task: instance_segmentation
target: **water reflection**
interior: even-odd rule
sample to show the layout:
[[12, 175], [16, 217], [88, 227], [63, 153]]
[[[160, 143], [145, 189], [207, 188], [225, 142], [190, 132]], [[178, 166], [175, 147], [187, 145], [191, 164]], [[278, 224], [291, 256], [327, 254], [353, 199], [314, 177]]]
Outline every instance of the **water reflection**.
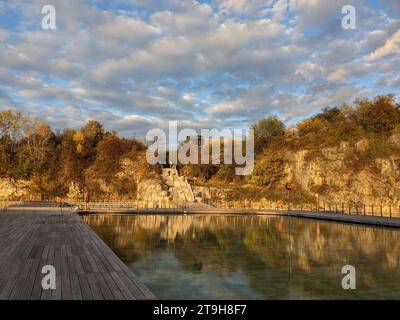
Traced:
[[[399, 267], [400, 231], [292, 218], [291, 230], [292, 244], [292, 278], [289, 277], [289, 238], [287, 217], [247, 216], [194, 216], [142, 215], [138, 216], [116, 215], [95, 215], [84, 217], [85, 222], [89, 224], [116, 253], [142, 280], [159, 298], [168, 299], [347, 299], [364, 299], [368, 298], [385, 299], [400, 299], [400, 274]], [[357, 290], [342, 290], [341, 285], [342, 276], [341, 267], [348, 264], [355, 266], [357, 273]]]

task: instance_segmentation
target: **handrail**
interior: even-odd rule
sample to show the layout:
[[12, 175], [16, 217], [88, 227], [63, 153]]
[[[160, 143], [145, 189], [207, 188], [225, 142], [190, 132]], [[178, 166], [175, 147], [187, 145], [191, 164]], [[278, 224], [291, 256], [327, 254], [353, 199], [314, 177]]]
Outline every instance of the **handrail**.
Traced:
[[139, 200], [135, 201], [101, 201], [97, 202], [93, 201], [89, 202], [77, 201], [69, 201], [63, 202], [71, 206], [73, 206], [80, 210], [88, 210], [92, 211], [105, 209], [106, 210], [116, 210], [121, 209], [125, 210], [162, 209], [183, 209], [186, 205], [180, 202], [164, 201], [148, 201]]
[[[291, 211], [314, 212], [320, 212], [368, 216], [393, 218], [395, 217], [400, 218], [400, 206], [388, 205], [373, 205], [356, 204], [352, 203], [348, 204], [343, 203], [337, 204], [330, 203], [316, 204], [295, 204], [291, 203]], [[287, 205], [278, 205], [272, 206], [272, 205], [250, 200], [244, 201], [224, 201], [217, 199], [203, 199], [203, 202], [214, 207], [222, 209], [247, 210], [252, 209], [257, 210], [280, 211], [284, 211], [288, 210]]]

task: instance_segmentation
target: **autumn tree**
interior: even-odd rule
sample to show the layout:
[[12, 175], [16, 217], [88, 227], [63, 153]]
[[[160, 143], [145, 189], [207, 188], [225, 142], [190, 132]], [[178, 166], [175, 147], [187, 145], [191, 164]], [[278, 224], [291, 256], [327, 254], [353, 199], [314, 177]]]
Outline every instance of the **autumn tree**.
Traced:
[[23, 137], [24, 133], [24, 125], [28, 119], [28, 117], [24, 116], [19, 112], [15, 112], [15, 113], [10, 110], [5, 110], [0, 112], [0, 137], [8, 137], [10, 141], [16, 142]]
[[60, 134], [59, 157], [60, 165], [59, 178], [67, 184], [74, 182], [81, 186], [83, 185], [83, 174], [85, 167], [77, 147], [77, 141], [75, 140], [76, 132], [75, 130], [68, 129], [63, 131], [61, 135]]
[[104, 138], [105, 133], [103, 125], [99, 122], [94, 120], [89, 120], [82, 129], [81, 132], [83, 133], [85, 141], [88, 146], [92, 148], [95, 148], [99, 142]]
[[274, 139], [278, 137], [282, 137], [284, 134], [285, 127], [283, 122], [275, 116], [269, 116], [255, 123], [251, 126], [254, 131], [254, 138], [255, 152], [257, 153], [261, 151]]
[[379, 95], [372, 101], [365, 99], [356, 101], [357, 107], [353, 115], [353, 120], [367, 132], [371, 132], [381, 134], [390, 134], [394, 128], [400, 124], [400, 106], [396, 103], [393, 95]]
[[108, 182], [110, 182], [114, 175], [119, 171], [121, 158], [132, 150], [133, 144], [128, 140], [119, 138], [115, 133], [106, 135], [98, 144], [96, 150], [96, 157], [91, 171], [96, 177], [101, 178]]
[[23, 138], [24, 132], [23, 130], [24, 124], [27, 118], [20, 113], [15, 111], [15, 113], [10, 110], [5, 110], [0, 113], [0, 176], [14, 176], [14, 169], [17, 164], [18, 148], [20, 139]]

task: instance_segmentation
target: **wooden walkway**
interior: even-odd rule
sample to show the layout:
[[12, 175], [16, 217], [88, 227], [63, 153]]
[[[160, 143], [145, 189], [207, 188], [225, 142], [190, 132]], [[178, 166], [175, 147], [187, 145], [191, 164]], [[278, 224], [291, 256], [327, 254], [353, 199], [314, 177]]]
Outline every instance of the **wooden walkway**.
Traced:
[[[393, 218], [376, 216], [368, 216], [330, 212], [304, 211], [291, 211], [290, 215], [294, 217], [323, 220], [328, 221], [347, 223], [366, 225], [382, 227], [400, 228], [400, 217]], [[272, 210], [246, 209], [219, 209], [207, 211], [208, 213], [217, 214], [248, 214], [259, 215], [282, 216], [287, 216], [289, 215], [287, 210], [276, 211]], [[187, 213], [192, 214], [199, 214], [203, 212], [196, 210], [188, 210]]]
[[[398, 217], [394, 218], [374, 216], [353, 215], [347, 214], [338, 213], [330, 212], [310, 212], [295, 211], [291, 212], [292, 217], [293, 216], [312, 219], [316, 219], [329, 221], [350, 223], [354, 224], [358, 224], [375, 226], [396, 228], [400, 228], [400, 218]], [[286, 211], [285, 215], [288, 215]]]
[[[28, 212], [24, 211], [0, 212], [0, 300], [116, 300], [155, 299], [153, 295], [99, 237], [90, 227], [83, 222], [80, 216], [75, 213], [68, 212], [61, 214], [58, 208], [53, 210]], [[56, 290], [43, 290], [41, 283], [44, 276], [41, 272], [44, 265], [53, 265], [56, 270]]]

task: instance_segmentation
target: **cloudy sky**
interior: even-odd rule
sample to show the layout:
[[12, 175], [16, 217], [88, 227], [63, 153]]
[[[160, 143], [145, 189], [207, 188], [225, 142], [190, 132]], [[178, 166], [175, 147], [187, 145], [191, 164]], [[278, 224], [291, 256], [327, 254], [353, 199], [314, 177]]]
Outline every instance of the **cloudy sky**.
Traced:
[[[276, 114], [289, 125], [316, 112], [326, 106], [333, 106], [362, 97], [371, 97], [380, 93], [393, 93], [400, 97], [400, 0], [373, 0], [224, 0], [206, 1], [184, 0], [118, 0], [112, 1], [90, 0], [0, 0], [0, 110], [9, 108], [32, 114], [50, 123], [54, 128], [79, 127], [88, 119], [96, 119], [104, 123], [107, 129], [116, 130], [126, 136], [142, 136], [151, 127], [164, 127], [168, 120], [177, 120], [184, 126], [197, 128], [246, 127], [251, 123], [269, 114]], [[344, 30], [341, 25], [341, 7], [350, 3], [356, 8], [357, 20], [356, 30]], [[42, 6], [52, 4], [56, 9], [56, 30], [42, 30]]]

